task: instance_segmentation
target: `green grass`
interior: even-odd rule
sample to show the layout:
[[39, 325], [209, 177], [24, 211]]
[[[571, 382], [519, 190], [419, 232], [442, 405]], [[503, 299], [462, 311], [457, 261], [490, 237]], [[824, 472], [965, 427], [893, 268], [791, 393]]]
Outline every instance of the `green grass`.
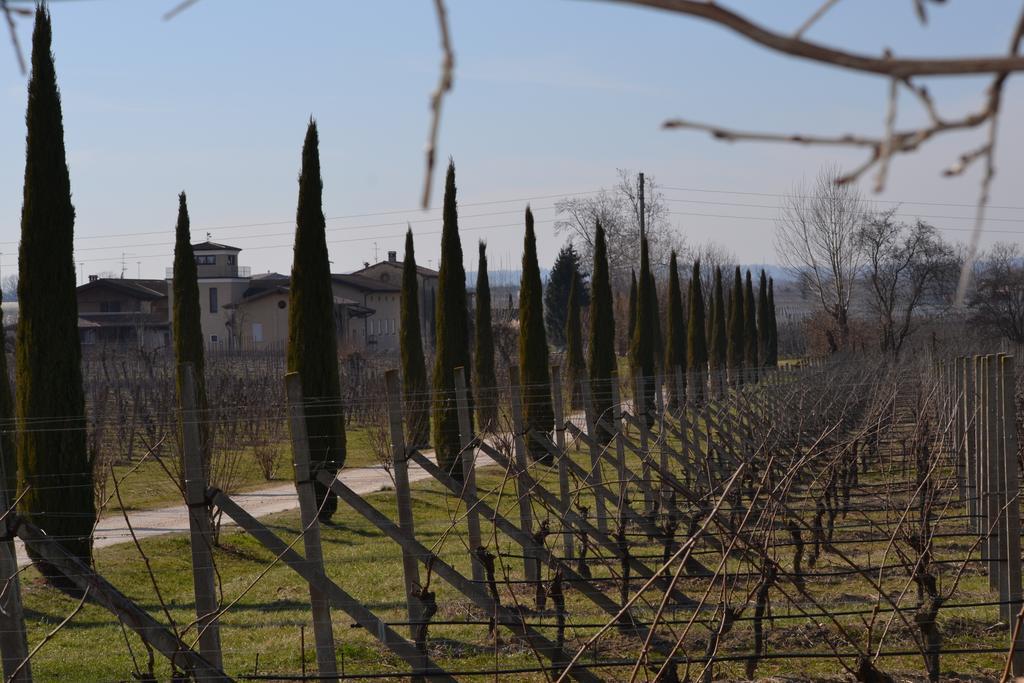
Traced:
[[[166, 449], [163, 457], [166, 470], [152, 457], [145, 458], [139, 463], [114, 465], [114, 475], [120, 483], [118, 487], [125, 509], [130, 510], [152, 509], [180, 504], [182, 497], [175, 482], [167, 472], [176, 473], [175, 463], [167, 460], [174, 457], [172, 449]], [[271, 480], [266, 479], [251, 448], [228, 453], [224, 458], [233, 460], [237, 463], [229, 486], [223, 487], [230, 492], [242, 492], [292, 482], [292, 473], [290, 463], [291, 447], [289, 442], [283, 441], [276, 445], [276, 470]], [[370, 432], [366, 427], [350, 427], [347, 432], [347, 454], [346, 468], [373, 466], [379, 464], [378, 458], [371, 445]], [[107, 510], [113, 512], [119, 510], [113, 480], [108, 471], [106, 489], [109, 500]]]
[[[252, 538], [236, 530], [225, 530], [216, 557], [224, 603], [238, 602], [221, 620], [225, 667], [230, 674], [251, 673], [258, 673], [294, 674], [302, 670], [300, 641], [305, 627], [306, 670], [315, 670], [307, 588], [290, 569], [278, 563], [258, 579], [274, 558]], [[332, 526], [322, 528], [326, 574], [387, 621], [406, 619], [399, 547], [342, 505]], [[32, 661], [36, 680], [128, 680], [135, 668], [125, 638], [113, 617], [99, 607], [88, 605]], [[802, 617], [779, 593], [773, 593], [773, 620], [765, 626], [768, 653], [827, 652], [826, 635], [844, 652], [868, 643], [868, 614], [839, 618], [852, 643], [843, 643], [837, 627], [827, 619]], [[504, 668], [535, 666], [534, 655], [505, 631], [497, 648], [488, 639], [486, 625], [432, 625], [431, 652], [440, 665], [459, 670], [491, 667], [496, 660]], [[414, 484], [413, 507], [418, 539], [468, 576], [469, 562], [462, 535], [445, 533], [459, 515], [455, 500], [437, 483]], [[154, 568], [162, 595], [175, 624], [186, 624], [194, 618], [188, 540], [178, 535], [152, 538], [141, 543]], [[95, 565], [112, 583], [160, 620], [168, 623], [137, 550], [129, 544], [98, 550]], [[348, 673], [394, 673], [406, 667], [340, 611], [333, 611], [339, 661]], [[944, 609], [939, 616], [945, 648], [1005, 647], [1006, 627], [990, 628], [996, 619], [995, 607]], [[75, 607], [76, 602], [43, 585], [34, 568], [22, 574], [31, 646]], [[853, 575], [808, 580], [812, 598], [828, 608], [871, 609], [875, 602], [872, 586]], [[757, 677], [788, 676], [802, 680], [845, 677], [836, 660], [786, 657], [761, 661]], [[596, 629], [572, 624], [605, 623], [609, 618], [571, 588], [567, 595], [570, 647], [579, 647]], [[514, 487], [496, 467], [479, 471], [478, 487], [509, 520], [518, 520]], [[486, 618], [437, 576], [430, 581], [440, 608], [434, 621]], [[1000, 655], [944, 655], [941, 670], [993, 677], [1002, 664]], [[977, 563], [967, 564], [953, 603], [995, 600]], [[751, 621], [740, 621], [722, 640], [720, 653], [747, 653], [753, 644]], [[601, 640], [600, 658], [635, 657], [639, 642], [612, 632]], [[924, 668], [919, 656], [880, 659], [879, 667], [887, 673], [922, 679]], [[879, 564], [886, 543], [843, 544], [839, 546], [858, 565]], [[882, 584], [891, 595], [908, 589], [900, 605], [914, 606], [916, 593], [902, 569], [887, 572]], [[297, 512], [268, 517], [263, 521], [287, 542], [299, 534]], [[913, 650], [906, 625], [894, 618], [888, 632], [885, 649]], [[937, 562], [961, 556], [964, 538], [939, 538], [933, 552]], [[698, 623], [684, 640], [683, 653], [702, 654], [707, 641], [708, 629]], [[383, 513], [397, 520], [393, 491], [367, 497]], [[529, 587], [516, 584], [514, 593], [502, 586], [502, 603], [529, 603]], [[744, 678], [743, 661], [717, 664], [716, 678]], [[698, 599], [707, 585], [704, 580], [683, 576], [679, 589]], [[486, 543], [518, 554], [504, 535], [491, 536], [490, 525], [483, 523]], [[836, 556], [823, 553], [815, 569], [839, 571], [848, 567]], [[742, 605], [757, 579], [737, 583], [731, 602]], [[780, 546], [773, 552], [784, 569], [792, 567], [792, 547]], [[660, 546], [636, 538], [633, 553], [660, 554]], [[127, 637], [141, 668], [145, 668], [146, 653], [133, 633]], [[550, 490], [558, 491], [555, 471], [539, 469], [538, 476]], [[704, 545], [698, 559], [713, 568], [721, 558]], [[549, 547], [561, 549], [558, 519], [549, 519], [554, 532], [548, 539]], [[892, 613], [881, 612], [873, 628], [875, 644]], [[521, 578], [523, 561], [513, 558], [507, 564], [510, 578]], [[946, 589], [958, 566], [938, 565]], [[592, 560], [590, 566], [596, 578], [607, 577], [612, 569]], [[628, 669], [612, 669], [602, 672], [609, 681], [628, 677]], [[654, 590], [640, 609], [653, 611], [662, 595]], [[750, 566], [732, 558], [726, 563], [733, 571], [750, 571]], [[962, 529], [962, 520], [943, 522], [943, 531]], [[544, 680], [540, 673], [515, 675], [522, 681]], [[618, 588], [600, 582], [613, 600], [618, 600]], [[157, 675], [165, 680], [168, 670], [158, 656]], [[837, 539], [857, 539], [857, 531], [840, 531]], [[595, 509], [584, 489], [578, 503]], [[585, 448], [573, 457], [582, 465], [589, 457]], [[862, 484], [881, 480], [880, 473], [862, 477]], [[551, 614], [530, 618], [553, 625]], [[715, 606], [721, 593], [716, 588], [708, 601]], [[638, 471], [638, 459], [629, 455], [628, 463]], [[535, 519], [549, 517], [536, 505]], [[793, 596], [793, 585], [783, 581], [782, 587]], [[676, 619], [687, 620], [689, 612], [679, 612]], [[860, 521], [853, 514], [841, 524]], [[913, 625], [913, 611], [905, 615]]]

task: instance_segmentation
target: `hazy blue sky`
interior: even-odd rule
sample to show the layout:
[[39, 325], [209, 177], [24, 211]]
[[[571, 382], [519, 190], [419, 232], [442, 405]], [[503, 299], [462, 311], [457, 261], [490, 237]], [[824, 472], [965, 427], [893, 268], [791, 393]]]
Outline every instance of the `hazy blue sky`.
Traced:
[[[120, 271], [124, 251], [128, 274], [161, 277], [170, 264], [177, 191], [188, 191], [194, 235], [243, 247], [240, 261], [256, 270], [289, 271], [301, 141], [309, 115], [319, 119], [328, 235], [335, 271], [348, 270], [400, 246], [405, 222], [412, 220], [420, 262], [436, 264], [440, 212], [418, 210], [430, 92], [436, 83], [441, 52], [429, 0], [327, 1], [203, 0], [168, 23], [160, 18], [177, 0], [80, 0], [52, 2], [56, 64], [62, 95], [82, 274]], [[781, 131], [878, 133], [882, 128], [885, 82], [772, 54], [700, 21], [610, 3], [561, 0], [451, 0], [449, 8], [457, 63], [454, 90], [446, 101], [438, 153], [456, 159], [464, 245], [470, 269], [478, 237], [489, 241], [493, 268], [519, 260], [523, 208], [530, 197], [538, 220], [542, 265], [549, 265], [562, 238], [553, 235], [553, 195], [590, 191], [614, 182], [616, 167], [647, 171], [668, 189], [673, 224], [693, 243], [715, 238], [748, 263], [776, 261], [772, 238], [778, 196], [831, 159], [849, 167], [862, 159], [856, 152], [717, 142], [697, 133], [660, 131], [663, 119], [677, 116], [737, 127]], [[1004, 51], [1019, 2], [966, 0], [933, 7], [928, 27], [917, 24], [910, 0], [853, 0], [841, 3], [809, 35], [875, 54], [888, 45], [904, 56]], [[921, 154], [897, 161], [885, 200], [903, 201], [901, 214], [926, 217], [955, 240], [966, 238], [977, 190], [977, 169], [961, 179], [942, 179], [938, 171], [984, 139], [977, 130], [940, 141]], [[23, 170], [25, 87], [5, 35], [0, 51], [0, 265], [8, 273], [16, 264]], [[1024, 220], [1021, 149], [1023, 104], [1018, 80], [1011, 80], [1004, 108], [994, 205], [1023, 207], [992, 210], [987, 239], [1019, 239]], [[793, 30], [821, 0], [731, 3], [780, 29]], [[951, 117], [979, 106], [982, 80], [958, 77], [928, 83]], [[899, 122], [912, 126], [922, 114], [905, 98]], [[27, 49], [32, 23], [22, 19], [18, 33]], [[442, 184], [435, 181], [433, 205], [440, 205]]]

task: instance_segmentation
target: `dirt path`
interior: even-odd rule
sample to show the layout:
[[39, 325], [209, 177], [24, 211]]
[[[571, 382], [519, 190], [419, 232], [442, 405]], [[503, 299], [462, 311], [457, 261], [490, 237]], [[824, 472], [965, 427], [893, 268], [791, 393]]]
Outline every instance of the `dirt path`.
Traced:
[[[169, 533], [185, 533], [189, 531], [186, 507], [182, 505], [150, 510], [129, 511], [128, 518], [137, 538], [142, 539]], [[294, 484], [286, 483], [241, 493], [232, 494], [232, 498], [255, 518], [299, 508]], [[364, 496], [394, 486], [390, 474], [381, 466], [342, 469], [339, 479], [357, 493]], [[121, 543], [131, 542], [131, 534], [121, 513], [113, 513], [101, 518], [95, 530], [94, 547], [101, 548]], [[409, 463], [409, 482], [414, 482], [430, 478], [429, 474], [417, 465]], [[29, 559], [20, 540], [16, 540], [18, 566], [29, 564]], [[477, 467], [495, 464], [488, 457], [481, 455]], [[224, 527], [235, 526], [225, 518]], [[436, 462], [431, 450], [427, 455], [432, 461]]]

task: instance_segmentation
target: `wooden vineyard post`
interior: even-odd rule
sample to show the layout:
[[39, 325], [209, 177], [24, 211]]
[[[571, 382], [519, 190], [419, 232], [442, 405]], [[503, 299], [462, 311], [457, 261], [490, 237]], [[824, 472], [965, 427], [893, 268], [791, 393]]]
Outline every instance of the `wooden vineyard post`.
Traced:
[[[475, 437], [472, 431], [467, 387], [464, 367], [460, 366], [454, 369], [454, 376], [460, 436], [461, 458], [463, 477], [463, 500], [467, 501], [476, 497], [475, 463], [474, 450], [471, 446]], [[474, 581], [482, 583], [485, 579], [484, 569], [477, 557], [476, 549], [482, 546], [479, 512], [467, 503], [467, 529], [469, 539], [472, 577]]]
[[615, 430], [617, 475], [619, 483], [619, 495], [618, 499], [619, 521], [620, 525], [625, 525], [625, 514], [624, 509], [629, 505], [628, 494], [628, 486], [622, 416], [618, 377], [614, 376], [611, 382], [613, 425]]
[[[533, 521], [525, 439], [527, 438], [522, 413], [518, 366], [509, 366], [509, 373], [511, 409], [513, 425], [513, 444], [515, 464], [518, 470], [516, 479], [517, 485], [517, 493], [520, 516], [520, 527], [524, 533], [533, 534]], [[524, 550], [524, 568], [526, 579], [534, 582], [540, 579], [536, 559], [530, 552]]]
[[[663, 391], [664, 377], [659, 369], [655, 376], [655, 399], [658, 422], [659, 463], [663, 471], [667, 471], [669, 467], [669, 454], [663, 443], [666, 438], [665, 431], [666, 409]], [[669, 488], [666, 482], [662, 481], [660, 488], [662, 510], [667, 510], [669, 502]]]
[[966, 444], [968, 468], [969, 494], [968, 502], [969, 520], [969, 530], [978, 534], [980, 529], [979, 520], [979, 504], [981, 487], [979, 474], [978, 427], [979, 412], [978, 407], [977, 376], [977, 356], [973, 356], [966, 359], [965, 366], [965, 396]]
[[996, 359], [994, 355], [990, 354], [984, 358], [985, 384], [985, 438], [986, 442], [985, 465], [985, 528], [990, 590], [999, 590], [998, 578], [1000, 569], [997, 521], [1000, 511], [998, 505], [997, 490], [1000, 484], [998, 477], [999, 469], [997, 407], [997, 382]]
[[954, 444], [953, 448], [957, 478], [958, 500], [962, 503], [967, 499], [967, 473], [965, 443], [965, 420], [963, 396], [965, 387], [963, 367], [964, 363], [963, 357], [956, 357], [953, 362], [953, 401], [952, 406], [954, 421]]
[[995, 418], [994, 428], [996, 441], [993, 472], [995, 479], [993, 490], [996, 510], [995, 547], [996, 582], [1000, 597], [1000, 614], [1003, 621], [1008, 622], [1010, 618], [1008, 565], [1009, 565], [1007, 529], [1007, 492], [1005, 488], [1007, 470], [1006, 465], [1006, 441], [1003, 397], [1005, 376], [1002, 371], [1004, 354], [1000, 353], [993, 358], [994, 388], [993, 398]]
[[219, 609], [217, 598], [212, 549], [213, 538], [209, 502], [206, 495], [207, 485], [204, 474], [202, 445], [200, 441], [199, 420], [206, 417], [198, 415], [197, 406], [195, 369], [192, 363], [183, 363], [182, 367], [181, 412], [183, 464], [186, 502], [189, 518], [191, 557], [200, 654], [215, 668], [222, 669], [222, 656], [217, 616]]
[[[587, 434], [589, 438], [589, 447], [591, 467], [586, 480], [587, 484], [592, 490], [597, 527], [601, 533], [607, 533], [607, 511], [604, 498], [600, 492], [604, 488], [600, 449], [602, 440], [598, 438], [599, 433], [605, 433], [597, 429], [590, 381], [584, 378], [581, 382], [581, 394], [584, 406]], [[605, 415], [604, 422], [611, 423]]]
[[[563, 397], [561, 383], [560, 367], [554, 364], [551, 368], [551, 380], [555, 443], [558, 451], [557, 460], [560, 499], [564, 508], [568, 509], [572, 503], [569, 488], [568, 464], [564, 460], [569, 457], [565, 441], [565, 421], [563, 411]], [[572, 530], [570, 526], [562, 523], [564, 556], [568, 560], [572, 560], [574, 556], [574, 546]], [[570, 387], [570, 396], [574, 387]]]
[[647, 412], [649, 408], [644, 390], [645, 385], [652, 378], [636, 377], [634, 381], [634, 401], [633, 412], [637, 419], [639, 434], [639, 442], [641, 455], [643, 459], [641, 466], [642, 479], [646, 485], [644, 496], [644, 509], [649, 512], [654, 509], [654, 500], [648, 491], [652, 490], [651, 470], [648, 461], [650, 457], [648, 418]]
[[[0, 544], [0, 580], [6, 588], [0, 595], [0, 657], [2, 661], [4, 680], [13, 683], [29, 683], [32, 679], [31, 666], [28, 656], [27, 638], [25, 628], [18, 570], [13, 538], [13, 515], [9, 515], [4, 523], [4, 538]], [[6, 488], [7, 474], [2, 464], [6, 459], [6, 454], [0, 452], [0, 510], [6, 513], [10, 506], [9, 493]], [[0, 380], [7, 381], [6, 377]]]
[[[385, 380], [388, 406], [392, 461], [395, 486], [399, 527], [411, 536], [415, 536], [411, 499], [411, 493], [408, 475], [408, 455], [404, 435], [400, 385], [397, 371], [392, 369], [385, 372]], [[405, 595], [409, 625], [410, 637], [414, 638], [420, 616], [420, 611], [414, 594], [420, 585], [418, 562], [409, 549], [402, 545], [402, 558]]]
[[976, 501], [977, 494], [976, 451], [976, 446], [974, 434], [975, 416], [973, 373], [973, 357], [964, 357], [960, 368], [963, 390], [961, 400], [961, 411], [963, 427], [963, 456], [965, 461], [966, 479], [965, 493], [968, 517], [968, 527], [971, 531], [975, 531]]
[[[1005, 479], [1004, 487], [1009, 503], [1005, 516], [1007, 544], [1005, 554], [1007, 561], [1007, 595], [1003, 599], [1007, 604], [1006, 619], [1012, 638], [1015, 628], [1015, 617], [1020, 609], [1023, 595], [1021, 570], [1019, 477], [1017, 457], [1018, 444], [1016, 430], [1015, 387], [1016, 378], [1014, 356], [1004, 356], [1001, 363], [1003, 416]], [[1014, 677], [1024, 676], [1024, 633], [1018, 631], [1013, 646], [1011, 661], [1011, 672]]]
[[[317, 503], [310, 461], [309, 439], [304, 408], [304, 397], [300, 375], [296, 371], [285, 375], [288, 416], [292, 447], [295, 482], [299, 503], [306, 563], [316, 572], [324, 573], [320, 531], [318, 519], [319, 509]], [[323, 680], [337, 680], [337, 667], [330, 605], [327, 595], [319, 588], [309, 583], [309, 588], [318, 672]]]

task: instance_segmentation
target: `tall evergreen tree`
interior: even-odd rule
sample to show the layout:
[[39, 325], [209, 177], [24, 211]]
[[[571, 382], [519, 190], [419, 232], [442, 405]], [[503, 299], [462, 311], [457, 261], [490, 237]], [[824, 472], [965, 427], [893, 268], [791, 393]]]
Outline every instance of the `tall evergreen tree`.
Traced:
[[[288, 350], [287, 355], [288, 371], [299, 373], [303, 391], [311, 466], [314, 472], [324, 471], [334, 474], [344, 465], [346, 457], [346, 438], [337, 355], [337, 328], [334, 311], [334, 299], [322, 204], [322, 185], [317, 124], [311, 117], [303, 145], [297, 209], [294, 251], [290, 285]], [[327, 522], [337, 509], [336, 495], [314, 477], [320, 519]]]
[[758, 348], [758, 360], [760, 366], [769, 367], [771, 336], [771, 328], [767, 279], [766, 272], [762, 269], [760, 275], [758, 291], [757, 308]]
[[744, 304], [743, 308], [744, 316], [744, 375], [746, 381], [756, 381], [757, 377], [759, 340], [756, 319], [757, 314], [756, 301], [753, 288], [751, 273], [749, 268], [746, 272], [744, 290]]
[[418, 271], [415, 259], [413, 234], [410, 227], [406, 235], [401, 291], [400, 351], [402, 364], [404, 409], [406, 420], [407, 441], [411, 446], [421, 447], [429, 444], [430, 434], [429, 414], [430, 410], [430, 397], [422, 341], [419, 296]]
[[[182, 192], [179, 197], [173, 267], [173, 342], [176, 360], [178, 364], [176, 377], [179, 408], [182, 404], [184, 376], [182, 363], [192, 363], [194, 370], [196, 407], [199, 415], [206, 414], [208, 403], [205, 380], [204, 340], [202, 331], [197, 268], [191, 243], [190, 226], [186, 195]], [[201, 420], [198, 425], [203, 471], [206, 481], [210, 482], [211, 445], [209, 435], [209, 424]]]
[[443, 206], [441, 248], [437, 293], [436, 334], [436, 351], [433, 378], [433, 427], [435, 451], [439, 465], [458, 479], [462, 478], [460, 433], [454, 381], [454, 369], [460, 366], [464, 368], [471, 406], [473, 405], [469, 346], [471, 339], [467, 307], [466, 280], [461, 242], [459, 235], [454, 163], [450, 160], [447, 171]]
[[[17, 446], [18, 480], [22, 495], [19, 505], [21, 515], [61, 541], [64, 548], [87, 564], [91, 564], [91, 535], [95, 514], [92, 468], [86, 445], [85, 410], [77, 320], [76, 278], [73, 254], [74, 213], [65, 149], [61, 104], [51, 49], [52, 34], [49, 11], [42, 4], [36, 8], [26, 119], [27, 131], [18, 284], [19, 316], [16, 353], [16, 421], [20, 436]], [[29, 548], [28, 553], [47, 579], [62, 589], [71, 590], [70, 582], [54, 567], [44, 562]]]
[[580, 384], [585, 379], [586, 373], [586, 365], [584, 357], [581, 323], [581, 310], [582, 306], [579, 301], [580, 280], [574, 277], [571, 282], [568, 306], [568, 314], [564, 333], [566, 341], [566, 371], [565, 375], [570, 391], [571, 408], [577, 411], [583, 407]]
[[[668, 396], [668, 408], [676, 412], [685, 400], [686, 383], [685, 385], [687, 332], [681, 291], [676, 252], [673, 250], [670, 257], [668, 292], [667, 331], [665, 346], [665, 363], [666, 383], [669, 389]], [[676, 373], [677, 367], [683, 379], [681, 384], [677, 384]]]
[[730, 375], [730, 382], [734, 384], [740, 384], [744, 358], [744, 305], [743, 284], [740, 267], [736, 265], [733, 285], [731, 290], [728, 317], [728, 334], [727, 365]]
[[768, 363], [769, 367], [778, 367], [778, 337], [777, 314], [774, 297], [774, 293], [773, 278], [769, 278], [768, 287], [768, 307], [770, 315], [770, 319], [769, 330], [770, 330], [769, 359]]
[[[1, 470], [0, 483], [4, 490], [4, 498], [9, 506], [17, 498], [17, 460], [15, 436], [15, 415], [14, 400], [9, 379], [6, 349], [4, 343], [0, 348], [0, 465]], [[4, 330], [2, 306], [0, 308], [0, 331]], [[0, 304], [4, 294], [0, 291]]]
[[692, 402], [699, 403], [703, 401], [707, 378], [708, 358], [705, 324], [704, 296], [702, 289], [700, 271], [700, 263], [697, 259], [693, 265], [688, 298], [689, 310], [687, 329], [687, 368], [690, 374], [687, 384], [687, 390]]
[[[589, 373], [593, 412], [597, 419], [610, 423], [612, 402], [612, 384], [617, 375], [617, 361], [614, 347], [616, 338], [613, 300], [607, 256], [607, 249], [604, 229], [598, 221], [595, 230], [592, 282], [592, 303], [590, 313]], [[609, 444], [613, 432], [599, 425], [598, 430], [602, 443]]]
[[630, 358], [634, 387], [638, 385], [643, 393], [644, 419], [653, 425], [654, 380], [656, 368], [655, 355], [656, 351], [655, 330], [655, 322], [657, 317], [656, 300], [653, 290], [654, 281], [650, 269], [648, 246], [646, 237], [641, 237], [641, 257], [636, 300], [636, 320], [633, 330], [630, 348]]
[[562, 247], [557, 256], [548, 277], [547, 285], [544, 291], [544, 319], [549, 342], [559, 348], [564, 348], [567, 342], [565, 336], [566, 323], [569, 313], [569, 296], [571, 285], [576, 282], [578, 291], [577, 295], [581, 306], [589, 305], [590, 298], [589, 288], [581, 269], [581, 258], [571, 243]]
[[[542, 286], [536, 248], [536, 241], [532, 211], [527, 205], [525, 216], [525, 231], [519, 306], [519, 345], [522, 410], [525, 428], [540, 433], [548, 433], [553, 429], [554, 417], [551, 395], [548, 348], [543, 317]], [[533, 459], [547, 463], [552, 460], [550, 453], [536, 440], [527, 438], [528, 449]]]
[[492, 320], [491, 296], [489, 284], [488, 266], [485, 242], [479, 241], [479, 263], [477, 272], [476, 293], [475, 348], [474, 360], [475, 364], [475, 378], [477, 390], [477, 412], [479, 425], [483, 430], [495, 429], [498, 424], [498, 400], [495, 364], [495, 353]]
[[665, 356], [664, 338], [662, 330], [661, 319], [661, 310], [658, 297], [657, 282], [652, 269], [649, 277], [650, 281], [649, 286], [650, 295], [653, 301], [652, 335], [655, 364], [656, 369], [662, 369]]
[[714, 279], [712, 303], [712, 311], [709, 335], [710, 333], [709, 365], [713, 375], [712, 383], [715, 387], [716, 393], [721, 390], [721, 374], [726, 370], [727, 360], [726, 309], [723, 288], [721, 268], [716, 266], [714, 273]]

